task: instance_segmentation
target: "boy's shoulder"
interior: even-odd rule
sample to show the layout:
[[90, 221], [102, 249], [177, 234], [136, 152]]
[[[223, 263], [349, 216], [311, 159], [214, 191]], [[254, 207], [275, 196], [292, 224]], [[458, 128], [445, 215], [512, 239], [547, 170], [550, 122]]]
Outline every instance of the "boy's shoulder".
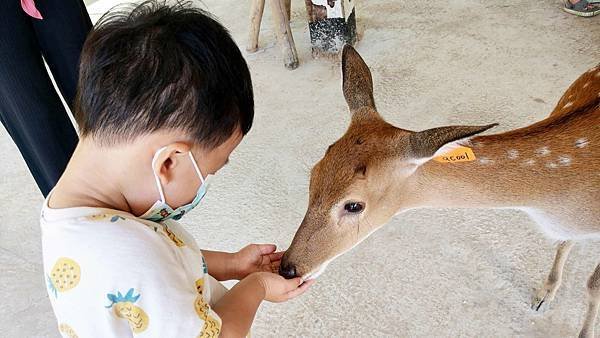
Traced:
[[91, 234], [100, 235], [104, 233], [116, 232], [125, 235], [132, 232], [141, 233], [149, 231], [157, 232], [159, 224], [152, 222], [147, 222], [123, 211], [109, 209], [88, 207], [80, 207], [60, 209], [53, 209], [49, 208], [45, 205], [42, 209], [40, 220], [40, 225], [42, 229], [42, 234], [50, 234], [58, 232], [65, 232], [68, 234], [80, 236], [87, 236]]
[[130, 214], [116, 210], [92, 208], [51, 209], [43, 208], [40, 223], [42, 234], [42, 247], [44, 256], [75, 253], [79, 255], [108, 257], [120, 256], [122, 260], [126, 260], [130, 257], [139, 255], [156, 260], [169, 259], [164, 256], [172, 256], [176, 247], [166, 234], [160, 224], [140, 219]]

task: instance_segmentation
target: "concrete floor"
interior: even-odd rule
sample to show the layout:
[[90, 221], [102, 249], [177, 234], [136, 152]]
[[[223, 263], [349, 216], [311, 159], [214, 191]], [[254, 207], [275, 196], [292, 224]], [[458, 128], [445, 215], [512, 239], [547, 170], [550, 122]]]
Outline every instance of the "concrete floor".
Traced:
[[[532, 221], [517, 211], [423, 210], [402, 214], [351, 252], [335, 261], [306, 296], [284, 304], [264, 304], [253, 325], [254, 337], [556, 337], [575, 336], [585, 309], [585, 280], [599, 260], [597, 241], [577, 245], [567, 263], [564, 283], [550, 309], [541, 315], [528, 309], [533, 290], [541, 284], [554, 256], [553, 243], [541, 235]], [[361, 40], [357, 47], [373, 70], [376, 100], [382, 116], [399, 126], [410, 129], [422, 129], [449, 124], [501, 122], [500, 131], [522, 126], [547, 116], [567, 86], [586, 69], [600, 62], [600, 18], [582, 19], [562, 13], [560, 1], [537, 1], [433, 0], [429, 2], [369, 0], [356, 4]], [[218, 174], [204, 206], [184, 220], [203, 248], [235, 250], [250, 242], [274, 242], [286, 248], [306, 209], [309, 168], [321, 157], [328, 145], [342, 135], [350, 119], [340, 89], [339, 64], [329, 60], [312, 60], [310, 54], [303, 2], [295, 0], [292, 25], [301, 61], [300, 69], [292, 72], [284, 70], [269, 22], [265, 22], [261, 40], [262, 52], [247, 57], [254, 78], [256, 98], [256, 120], [254, 128], [232, 157], [231, 165]], [[17, 150], [4, 129], [0, 129], [0, 203], [5, 211], [0, 214], [0, 263], [2, 267], [0, 294], [6, 305], [0, 309], [0, 327], [3, 337], [58, 337], [58, 332], [45, 290], [41, 262], [38, 217], [42, 199]], [[229, 1], [204, 0], [205, 7], [219, 17], [242, 47], [246, 42], [248, 1], [238, 6]], [[89, 10], [94, 18], [118, 0], [99, 0]], [[211, 232], [210, 238], [199, 236]]]

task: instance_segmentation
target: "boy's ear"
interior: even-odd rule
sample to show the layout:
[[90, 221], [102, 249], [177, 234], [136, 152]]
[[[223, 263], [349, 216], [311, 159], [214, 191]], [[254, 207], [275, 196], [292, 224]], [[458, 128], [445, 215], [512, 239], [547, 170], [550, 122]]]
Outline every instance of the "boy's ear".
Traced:
[[188, 144], [180, 142], [176, 142], [165, 146], [163, 150], [156, 154], [153, 163], [153, 170], [161, 181], [161, 184], [164, 186], [170, 182], [173, 178], [173, 169], [178, 166], [182, 155], [186, 155], [192, 149]]

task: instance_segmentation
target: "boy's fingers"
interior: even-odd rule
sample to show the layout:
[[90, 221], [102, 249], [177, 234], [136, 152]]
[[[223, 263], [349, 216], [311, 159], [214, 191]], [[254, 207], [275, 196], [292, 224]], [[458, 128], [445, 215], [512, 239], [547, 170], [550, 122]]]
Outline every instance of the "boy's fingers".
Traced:
[[271, 262], [280, 261], [283, 256], [285, 252], [283, 251], [281, 252], [277, 252], [270, 254], [269, 254], [268, 258], [269, 258]]
[[306, 286], [304, 287], [308, 288], [314, 284], [316, 283], [316, 279], [312, 279], [307, 281], [306, 281], [300, 286], [302, 287]]
[[278, 262], [272, 262], [270, 265], [270, 272], [277, 274], [280, 266], [280, 261], [276, 261]]
[[261, 255], [265, 255], [272, 254], [276, 249], [276, 245], [272, 244], [257, 244], [259, 250], [261, 254]]
[[315, 280], [310, 280], [305, 282], [297, 288], [296, 289], [291, 291], [286, 295], [288, 299], [291, 299], [296, 297], [299, 296], [307, 291], [309, 287], [313, 285], [315, 282]]
[[275, 254], [266, 255], [262, 256], [260, 265], [270, 265], [281, 262], [282, 255], [279, 255], [279, 253], [273, 253]]
[[297, 289], [302, 283], [302, 281], [301, 277], [296, 277], [296, 278], [285, 280], [286, 286], [286, 292], [290, 292]]

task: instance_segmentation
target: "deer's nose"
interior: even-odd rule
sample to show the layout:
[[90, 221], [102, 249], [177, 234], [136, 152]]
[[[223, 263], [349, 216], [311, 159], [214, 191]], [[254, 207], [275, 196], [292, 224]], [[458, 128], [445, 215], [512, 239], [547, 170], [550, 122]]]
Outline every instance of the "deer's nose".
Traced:
[[279, 274], [283, 277], [287, 279], [291, 279], [296, 277], [296, 269], [294, 265], [290, 264], [284, 264], [280, 266], [279, 270]]

